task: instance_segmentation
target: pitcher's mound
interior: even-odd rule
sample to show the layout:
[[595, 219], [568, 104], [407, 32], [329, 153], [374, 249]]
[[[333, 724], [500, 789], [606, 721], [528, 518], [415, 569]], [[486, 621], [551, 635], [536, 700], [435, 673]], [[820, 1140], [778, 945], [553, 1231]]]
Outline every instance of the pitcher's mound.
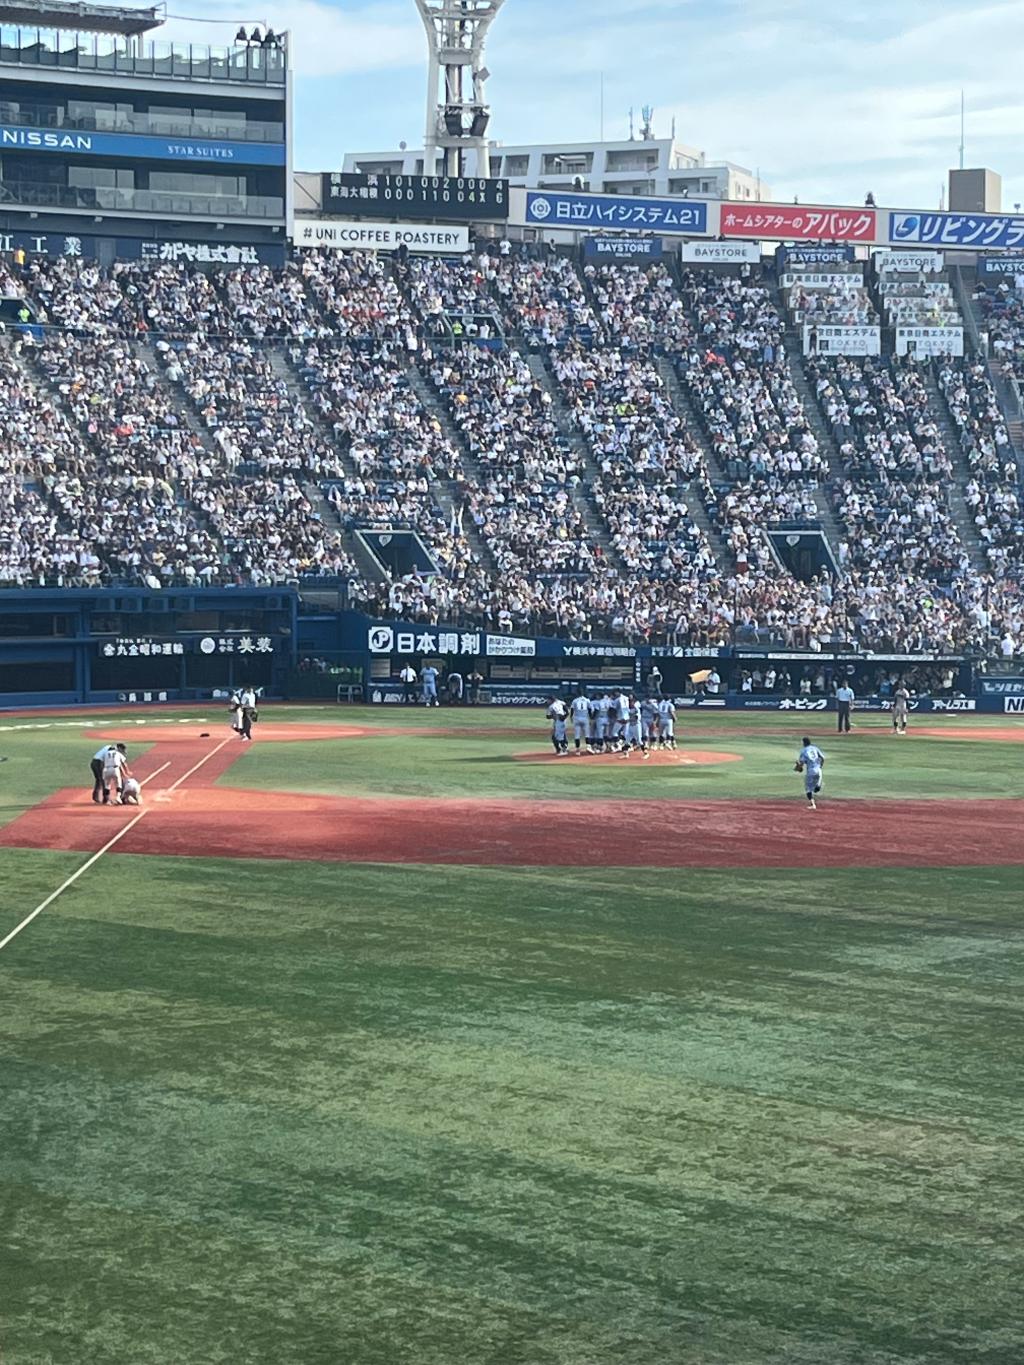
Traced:
[[638, 751], [626, 755], [615, 753], [577, 754], [571, 749], [568, 757], [556, 755], [553, 751], [522, 752], [512, 755], [514, 761], [533, 764], [558, 763], [566, 767], [607, 766], [629, 767], [678, 766], [708, 766], [738, 761], [742, 761], [742, 755], [730, 752], [687, 748], [673, 751], [654, 751], [645, 759]]

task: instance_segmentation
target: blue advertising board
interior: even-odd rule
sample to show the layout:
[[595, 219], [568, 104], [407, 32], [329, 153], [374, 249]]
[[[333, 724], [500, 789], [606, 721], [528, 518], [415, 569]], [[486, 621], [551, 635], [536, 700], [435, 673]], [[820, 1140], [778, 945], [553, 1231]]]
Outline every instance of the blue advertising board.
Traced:
[[640, 198], [623, 195], [599, 195], [584, 193], [552, 191], [526, 191], [526, 223], [530, 225], [568, 229], [578, 228], [650, 230], [691, 235], [707, 235], [707, 205], [702, 202], [663, 198]]
[[853, 262], [855, 258], [854, 247], [850, 245], [835, 244], [820, 246], [782, 246], [778, 249], [777, 258], [785, 266], [796, 264], [803, 265], [821, 265]]
[[890, 212], [889, 217], [890, 239], [894, 244], [911, 243], [934, 246], [961, 247], [965, 249], [1010, 248], [1024, 246], [1024, 215], [971, 214], [947, 212]]
[[660, 260], [663, 255], [663, 241], [656, 237], [645, 238], [622, 237], [591, 237], [584, 242], [584, 258], [590, 260]]
[[1024, 275], [1024, 252], [1006, 253], [997, 256], [982, 257], [979, 263], [981, 275], [995, 277]]
[[267, 143], [189, 139], [131, 134], [103, 133], [62, 129], [42, 129], [0, 124], [0, 151], [52, 152], [67, 155], [126, 157], [197, 163], [285, 166], [286, 150], [284, 143]]

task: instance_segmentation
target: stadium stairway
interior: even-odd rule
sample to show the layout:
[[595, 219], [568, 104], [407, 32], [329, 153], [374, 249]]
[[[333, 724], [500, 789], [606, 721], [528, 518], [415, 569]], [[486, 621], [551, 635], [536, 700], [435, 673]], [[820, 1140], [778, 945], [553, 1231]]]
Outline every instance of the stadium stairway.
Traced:
[[948, 487], [949, 507], [959, 535], [970, 557], [973, 569], [981, 573], [987, 572], [988, 564], [974, 524], [964, 498], [963, 488], [970, 478], [970, 472], [963, 454], [957, 429], [950, 415], [949, 408], [936, 380], [934, 363], [923, 369], [922, 374], [928, 393], [930, 410], [938, 425], [942, 441], [954, 467], [954, 477]]
[[155, 377], [155, 387], [172, 398], [174, 408], [188, 429], [198, 437], [203, 447], [219, 463], [222, 457], [212, 442], [209, 428], [201, 421], [197, 411], [166, 377], [156, 358], [155, 350], [146, 342], [136, 338], [129, 342], [130, 348], [137, 357]]
[[524, 350], [520, 352], [526, 359], [531, 373], [551, 399], [551, 411], [555, 424], [583, 465], [583, 478], [581, 484], [573, 488], [573, 503], [583, 518], [591, 543], [600, 547], [605, 561], [617, 569], [624, 567], [610, 537], [606, 523], [588, 494], [598, 481], [599, 469], [588, 443], [580, 432], [544, 357], [539, 353]]
[[840, 480], [845, 475], [835, 438], [824, 415], [816, 393], [807, 376], [800, 342], [788, 329], [784, 334], [784, 346], [795, 389], [807, 416], [811, 428], [828, 463], [830, 473], [833, 479]]
[[[1019, 468], [1024, 467], [1024, 409], [1015, 390], [1008, 381], [1000, 365], [990, 356], [984, 356], [986, 369], [1005, 419], [1012, 452]], [[981, 339], [987, 332], [985, 320], [978, 302], [972, 297], [976, 274], [976, 270], [957, 267], [953, 274], [957, 295], [971, 339], [979, 353], [983, 355], [985, 349]]]
[[[445, 436], [460, 452], [463, 464], [470, 478], [476, 483], [483, 482], [483, 474], [472, 455], [462, 433], [451, 419], [429, 381], [414, 363], [408, 367], [407, 374], [409, 385], [427, 413], [438, 421]], [[497, 572], [497, 565], [492, 552], [469, 516], [463, 516], [463, 533], [477, 562], [490, 572]], [[453, 518], [457, 518], [462, 509], [462, 497], [456, 486], [447, 480], [439, 479], [433, 483], [431, 490], [435, 500], [442, 509], [450, 525]]]
[[[689, 438], [701, 452], [710, 482], [714, 488], [724, 487], [731, 482], [725, 475], [672, 363], [666, 355], [657, 355], [654, 359], [673, 409], [684, 425]], [[720, 570], [732, 572], [732, 557], [725, 540], [709, 517], [699, 492], [694, 489], [694, 495], [687, 499], [687, 507], [694, 521], [707, 536]]]

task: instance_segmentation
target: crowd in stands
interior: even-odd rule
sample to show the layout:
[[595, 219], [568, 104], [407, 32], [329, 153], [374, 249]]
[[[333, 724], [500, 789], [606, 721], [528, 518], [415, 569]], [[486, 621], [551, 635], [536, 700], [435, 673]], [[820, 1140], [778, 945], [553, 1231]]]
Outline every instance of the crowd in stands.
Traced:
[[845, 551], [851, 564], [863, 569], [912, 574], [926, 580], [948, 581], [968, 569], [970, 560], [955, 526], [946, 491], [954, 469], [944, 446], [921, 372], [914, 365], [892, 366], [880, 360], [846, 356], [808, 361], [808, 371], [837, 439], [843, 475], [833, 493], [837, 512], [846, 529]]
[[960, 437], [961, 448], [970, 476], [964, 490], [964, 497], [990, 566], [995, 571], [1005, 571], [1020, 554], [1024, 541], [1024, 522], [1021, 515], [1019, 467], [1014, 457], [1006, 424], [985, 366], [981, 361], [949, 360], [941, 363], [937, 377]]
[[[577, 266], [566, 256], [484, 246], [461, 260], [411, 258], [387, 263], [354, 253], [304, 252], [283, 270], [121, 263], [104, 272], [86, 261], [34, 261], [2, 280], [7, 295], [25, 294], [48, 331], [39, 345], [9, 345], [0, 370], [0, 576], [6, 581], [274, 582], [319, 573], [351, 579], [354, 601], [418, 619], [700, 645], [747, 637], [813, 650], [850, 637], [870, 648], [950, 649], [1021, 636], [1019, 479], [994, 393], [980, 365], [935, 366], [971, 476], [963, 489], [993, 572], [972, 573], [945, 492], [955, 474], [920, 369], [872, 361], [812, 359], [808, 372], [836, 441], [843, 473], [835, 480], [797, 390], [784, 345], [784, 322], [766, 286], [752, 279], [689, 273], [678, 284], [665, 266]], [[799, 582], [781, 568], [763, 535], [766, 524], [816, 519], [827, 488], [845, 533], [840, 574]], [[366, 583], [356, 572], [349, 532], [397, 525], [415, 528], [442, 571]], [[991, 308], [1009, 363], [1021, 348], [1012, 297]], [[702, 430], [691, 430], [663, 372], [666, 354]], [[896, 307], [943, 294], [900, 289], [890, 294]], [[716, 560], [701, 509], [721, 536], [728, 558]], [[832, 309], [809, 290], [800, 307]], [[415, 367], [436, 396], [427, 402]]]

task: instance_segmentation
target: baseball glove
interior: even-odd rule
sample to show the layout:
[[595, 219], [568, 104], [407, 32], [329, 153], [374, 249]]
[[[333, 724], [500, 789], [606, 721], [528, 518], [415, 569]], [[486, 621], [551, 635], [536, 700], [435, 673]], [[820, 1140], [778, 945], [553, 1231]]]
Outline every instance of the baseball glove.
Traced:
[[802, 766], [799, 762], [794, 765], [794, 771], [798, 773], [803, 771]]

